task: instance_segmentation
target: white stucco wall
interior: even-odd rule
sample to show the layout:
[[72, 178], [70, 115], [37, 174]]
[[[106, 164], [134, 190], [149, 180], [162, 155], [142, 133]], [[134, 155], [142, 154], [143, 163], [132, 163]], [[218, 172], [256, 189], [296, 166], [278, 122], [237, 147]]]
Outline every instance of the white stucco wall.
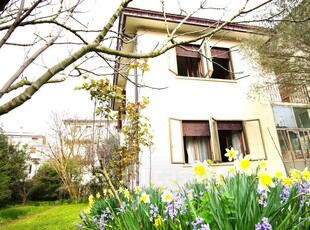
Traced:
[[[149, 117], [154, 131], [154, 150], [152, 154], [151, 167], [151, 184], [170, 186], [174, 179], [181, 183], [191, 178], [193, 169], [192, 165], [184, 164], [171, 164], [169, 134], [169, 118], [175, 118], [183, 120], [208, 120], [211, 116], [218, 120], [238, 120], [259, 119], [261, 124], [263, 139], [266, 149], [267, 159], [267, 163], [272, 172], [281, 171], [284, 173], [284, 168], [277, 149], [280, 149], [277, 142], [276, 131], [271, 106], [267, 101], [261, 100], [252, 100], [247, 97], [251, 82], [254, 80], [247, 63], [236, 51], [231, 54], [234, 72], [239, 73], [234, 77], [250, 76], [237, 80], [221, 80], [179, 77], [170, 71], [168, 63], [169, 55], [168, 53], [156, 58], [148, 60], [150, 67], [150, 71], [139, 77], [139, 82], [153, 88], [144, 87], [139, 89], [139, 98], [146, 95], [151, 100], [147, 110], [143, 112], [145, 116]], [[137, 52], [151, 50], [158, 41], [164, 38], [164, 34], [157, 32], [143, 31], [144, 35], [139, 37]], [[140, 184], [145, 185], [149, 184], [150, 164], [149, 152], [147, 148], [146, 151], [142, 153], [140, 173]], [[222, 40], [219, 44], [217, 40], [210, 40], [210, 46], [217, 42], [217, 46], [231, 48], [239, 44], [235, 41], [228, 41]], [[230, 163], [224, 163], [211, 166], [217, 171], [226, 172], [227, 168], [233, 165]], [[127, 98], [134, 101], [134, 85], [128, 82], [127, 85]]]

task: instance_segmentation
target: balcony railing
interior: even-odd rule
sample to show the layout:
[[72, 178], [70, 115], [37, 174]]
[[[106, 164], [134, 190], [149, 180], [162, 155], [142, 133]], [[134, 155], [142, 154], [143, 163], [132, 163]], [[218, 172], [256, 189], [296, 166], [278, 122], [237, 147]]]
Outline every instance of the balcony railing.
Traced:
[[293, 103], [310, 104], [310, 89], [305, 86], [280, 85], [274, 84], [269, 87], [269, 100], [272, 102], [286, 102]]

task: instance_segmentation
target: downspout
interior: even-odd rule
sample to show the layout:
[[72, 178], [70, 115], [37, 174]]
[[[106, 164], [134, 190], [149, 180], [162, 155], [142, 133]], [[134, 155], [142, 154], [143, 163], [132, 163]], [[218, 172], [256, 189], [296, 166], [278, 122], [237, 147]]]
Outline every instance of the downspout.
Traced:
[[[137, 88], [138, 82], [138, 72], [137, 68], [134, 68], [134, 87], [135, 103], [136, 107], [137, 105], [139, 96], [138, 93], [138, 86]], [[139, 154], [141, 153], [137, 153], [138, 155], [138, 161], [134, 170], [136, 174], [135, 181], [135, 186], [139, 186], [140, 179], [139, 166], [140, 160]], [[135, 135], [136, 143], [138, 143], [138, 136], [137, 131], [138, 133], [138, 127], [136, 127], [136, 131]], [[137, 39], [136, 37], [134, 44], [134, 51], [137, 52]], [[139, 108], [137, 108], [137, 113], [139, 113]]]

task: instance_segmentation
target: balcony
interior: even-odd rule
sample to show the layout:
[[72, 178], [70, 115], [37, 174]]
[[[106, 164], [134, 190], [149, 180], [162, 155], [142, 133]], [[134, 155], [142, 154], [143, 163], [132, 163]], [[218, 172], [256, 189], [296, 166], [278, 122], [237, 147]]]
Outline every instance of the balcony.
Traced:
[[309, 87], [305, 86], [286, 85], [274, 84], [269, 87], [269, 100], [272, 102], [285, 102], [297, 104], [310, 104], [310, 91]]

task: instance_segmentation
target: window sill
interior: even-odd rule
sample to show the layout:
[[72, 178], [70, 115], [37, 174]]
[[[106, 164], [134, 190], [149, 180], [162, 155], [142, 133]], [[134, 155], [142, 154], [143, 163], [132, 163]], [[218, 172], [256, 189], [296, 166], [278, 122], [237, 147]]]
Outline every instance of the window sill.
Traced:
[[[223, 162], [219, 163], [214, 163], [211, 165], [209, 165], [209, 167], [213, 167], [224, 166], [233, 166], [234, 164], [234, 162]], [[197, 164], [193, 163], [185, 163], [187, 164], [183, 164], [183, 168], [191, 168], [195, 166]]]
[[214, 82], [229, 83], [237, 83], [237, 81], [236, 80], [226, 79], [218, 79], [208, 78], [192, 77], [188, 77], [176, 76], [175, 78], [178, 80], [189, 80], [204, 81]]

